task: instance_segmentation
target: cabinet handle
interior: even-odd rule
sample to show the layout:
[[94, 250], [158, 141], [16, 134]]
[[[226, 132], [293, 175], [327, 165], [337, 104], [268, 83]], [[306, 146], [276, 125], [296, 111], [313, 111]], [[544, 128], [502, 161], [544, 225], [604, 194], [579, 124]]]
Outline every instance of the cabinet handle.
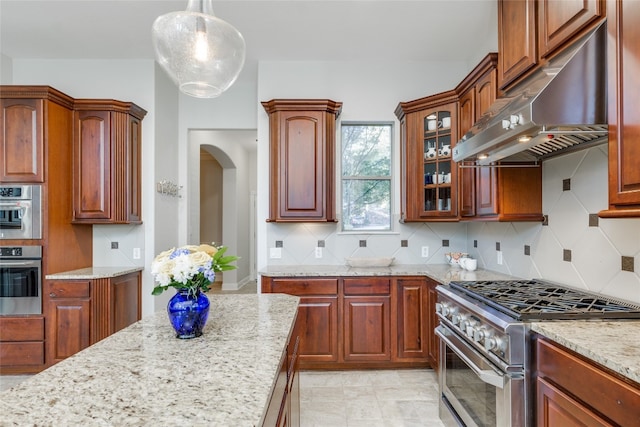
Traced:
[[53, 298], [57, 297], [56, 293], [51, 292], [49, 295], [49, 296]]

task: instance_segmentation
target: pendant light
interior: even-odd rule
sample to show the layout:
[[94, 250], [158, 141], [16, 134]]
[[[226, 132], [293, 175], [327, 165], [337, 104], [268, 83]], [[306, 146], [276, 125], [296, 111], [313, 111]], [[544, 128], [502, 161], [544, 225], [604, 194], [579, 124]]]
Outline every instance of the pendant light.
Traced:
[[173, 12], [159, 16], [155, 21], [152, 28], [152, 36], [157, 60], [183, 93], [200, 98], [213, 98], [218, 96], [230, 87], [236, 80], [244, 64], [246, 47], [242, 35], [230, 24], [214, 16], [211, 0], [189, 0], [185, 11]]

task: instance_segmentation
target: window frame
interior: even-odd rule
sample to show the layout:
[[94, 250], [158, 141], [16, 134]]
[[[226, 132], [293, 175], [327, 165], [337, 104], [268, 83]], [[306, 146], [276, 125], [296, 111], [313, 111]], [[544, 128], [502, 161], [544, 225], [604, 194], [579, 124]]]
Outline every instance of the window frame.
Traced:
[[[395, 144], [395, 123], [392, 121], [341, 121], [339, 129], [339, 144], [337, 145], [339, 164], [337, 177], [338, 181], [338, 204], [340, 209], [339, 234], [365, 235], [382, 234], [397, 234], [396, 227], [394, 220], [394, 204], [395, 164], [394, 160]], [[390, 142], [389, 153], [389, 175], [356, 176], [356, 178], [349, 176], [343, 176], [343, 126], [382, 126], [389, 127]], [[389, 182], [389, 229], [384, 230], [368, 229], [345, 229], [346, 219], [344, 214], [343, 195], [343, 184], [345, 180], [383, 180]]]

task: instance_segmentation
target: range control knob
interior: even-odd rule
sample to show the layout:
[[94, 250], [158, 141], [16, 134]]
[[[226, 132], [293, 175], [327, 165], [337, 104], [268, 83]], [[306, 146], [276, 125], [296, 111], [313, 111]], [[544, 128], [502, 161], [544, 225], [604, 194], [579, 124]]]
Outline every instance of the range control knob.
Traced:
[[474, 331], [473, 336], [473, 340], [476, 342], [481, 343], [488, 335], [488, 331], [484, 328], [476, 328]]
[[466, 322], [466, 326], [463, 330], [470, 339], [474, 336], [474, 332], [476, 329], [477, 322], [473, 320], [470, 320]]
[[440, 313], [441, 315], [442, 311], [443, 303], [436, 303], [435, 306], [436, 313]]
[[500, 348], [502, 345], [502, 340], [498, 337], [486, 337], [484, 341], [484, 346], [487, 351], [495, 350]]
[[466, 326], [465, 321], [466, 323], [466, 315], [457, 313], [452, 316], [452, 320], [451, 318], [453, 324], [459, 326], [462, 330]]

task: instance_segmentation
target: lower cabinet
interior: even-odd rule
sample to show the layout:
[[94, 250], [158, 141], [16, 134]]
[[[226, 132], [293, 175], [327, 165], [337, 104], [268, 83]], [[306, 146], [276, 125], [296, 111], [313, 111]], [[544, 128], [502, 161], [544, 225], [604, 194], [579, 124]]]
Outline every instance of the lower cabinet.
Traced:
[[105, 338], [123, 328], [141, 319], [141, 272], [136, 272], [110, 278], [67, 280], [46, 280], [44, 287], [46, 330], [46, 365], [52, 365]]
[[266, 427], [296, 427], [300, 426], [300, 391], [298, 371], [299, 370], [298, 359], [300, 338], [296, 336], [294, 331], [293, 337], [284, 350], [273, 389], [261, 426]]
[[537, 377], [536, 382], [536, 425], [548, 427], [559, 426], [569, 427], [574, 426], [625, 426], [640, 425], [640, 384], [631, 384], [630, 380], [621, 378], [593, 362], [550, 340], [537, 336], [535, 340]]
[[44, 327], [44, 316], [0, 316], [0, 373], [5, 374], [21, 374], [39, 372], [42, 368], [45, 360], [44, 345], [45, 334]]
[[301, 369], [378, 368], [395, 367], [418, 367], [437, 366], [437, 358], [430, 359], [429, 354], [430, 343], [435, 339], [430, 312], [435, 312], [435, 299], [430, 307], [427, 279], [423, 277], [398, 277], [392, 276], [356, 277], [261, 277], [262, 293], [285, 293], [301, 297], [295, 331], [300, 338], [299, 361]]

